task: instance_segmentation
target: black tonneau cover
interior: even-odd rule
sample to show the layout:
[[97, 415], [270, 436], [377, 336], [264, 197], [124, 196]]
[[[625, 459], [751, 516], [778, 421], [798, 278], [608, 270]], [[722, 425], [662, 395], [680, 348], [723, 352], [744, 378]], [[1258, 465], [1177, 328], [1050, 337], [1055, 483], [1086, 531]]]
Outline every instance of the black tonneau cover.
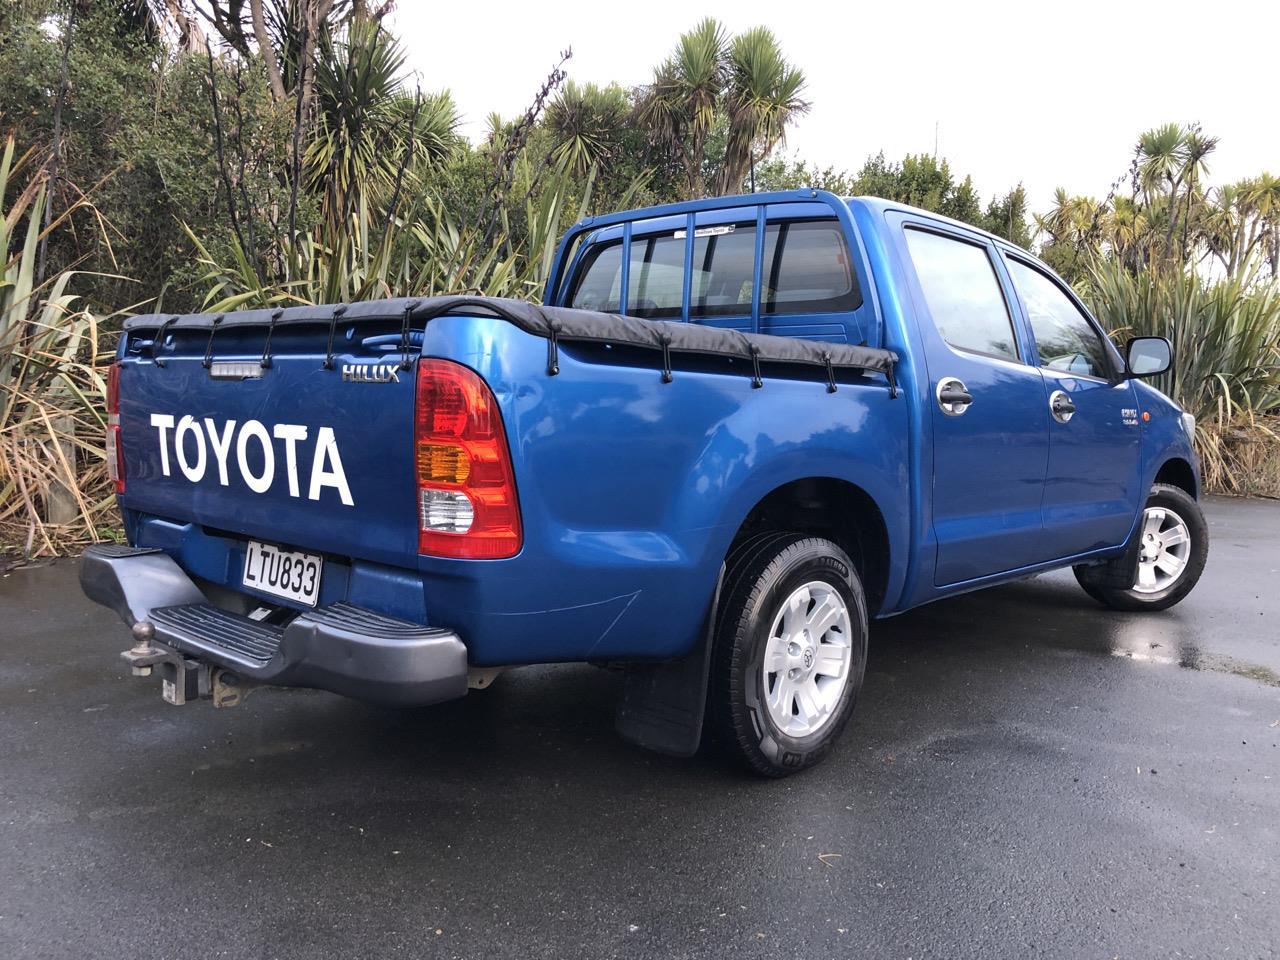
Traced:
[[739, 332], [692, 323], [660, 321], [561, 307], [546, 307], [513, 299], [463, 296], [443, 296], [426, 298], [397, 298], [336, 305], [316, 305], [237, 311], [220, 314], [149, 314], [126, 319], [125, 330], [209, 329], [212, 341], [215, 328], [246, 326], [275, 327], [302, 323], [330, 325], [371, 320], [399, 319], [404, 326], [407, 350], [409, 329], [451, 312], [472, 311], [502, 317], [527, 333], [550, 340], [548, 373], [557, 373], [556, 345], [558, 341], [582, 341], [630, 345], [663, 351], [663, 370], [669, 373], [669, 352], [737, 357], [751, 362], [793, 363], [884, 373], [893, 384], [894, 352], [866, 346], [812, 341], [780, 336]]

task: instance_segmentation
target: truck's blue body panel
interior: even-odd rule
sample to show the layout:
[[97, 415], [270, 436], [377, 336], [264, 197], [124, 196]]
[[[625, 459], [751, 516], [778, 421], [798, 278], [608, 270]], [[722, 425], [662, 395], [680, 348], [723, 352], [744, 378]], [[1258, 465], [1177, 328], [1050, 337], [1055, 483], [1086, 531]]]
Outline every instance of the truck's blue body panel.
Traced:
[[[623, 658], [640, 655], [669, 656], [686, 650], [709, 601], [720, 564], [743, 518], [766, 494], [789, 481], [816, 476], [834, 476], [865, 488], [893, 519], [894, 556], [906, 556], [907, 528], [905, 405], [890, 399], [883, 382], [847, 384], [831, 395], [820, 381], [768, 379], [758, 392], [744, 375], [679, 372], [664, 386], [652, 367], [614, 366], [581, 360], [562, 347], [559, 376], [545, 377], [545, 344], [531, 337], [513, 337], [503, 321], [448, 317], [431, 323], [424, 348], [427, 356], [442, 351], [477, 370], [492, 386], [502, 407], [523, 509], [525, 547], [516, 559], [483, 563], [420, 559], [428, 582], [428, 608], [441, 623], [474, 623], [481, 663], [523, 661], [533, 649], [541, 659]], [[760, 400], [767, 397], [770, 416], [763, 417]], [[854, 448], [868, 451], [865, 456], [849, 457]]]
[[[766, 374], [762, 390], [740, 366], [686, 363], [664, 384], [654, 366], [606, 346], [560, 345], [558, 376], [547, 376], [547, 342], [495, 317], [448, 315], [431, 321], [421, 339], [421, 354], [466, 364], [492, 387], [505, 425], [522, 514], [523, 548], [509, 560], [453, 560], [419, 555], [412, 451], [413, 375], [388, 383], [348, 383], [322, 365], [324, 338], [318, 329], [281, 331], [271, 364], [257, 380], [213, 381], [201, 361], [207, 345], [187, 333], [159, 347], [164, 367], [122, 342], [122, 429], [129, 487], [121, 499], [131, 543], [162, 547], [202, 580], [238, 590], [247, 537], [325, 554], [321, 604], [344, 600], [398, 617], [456, 629], [474, 665], [673, 657], [690, 649], [707, 612], [722, 563], [744, 520], [766, 495], [794, 481], [829, 477], [853, 485], [877, 506], [889, 551], [879, 616], [965, 590], [1122, 549], [1157, 471], [1172, 458], [1196, 463], [1175, 406], [1147, 385], [1124, 379], [1081, 383], [1079, 429], [1059, 431], [1046, 415], [1048, 392], [1063, 385], [1036, 366], [1034, 339], [1001, 260], [1014, 249], [971, 228], [885, 202], [805, 192], [706, 201], [585, 221], [566, 237], [547, 289], [555, 303], [590, 243], [644, 232], [778, 218], [835, 218], [843, 228], [863, 297], [859, 309], [838, 316], [793, 318], [797, 334], [879, 345], [898, 354], [896, 397], [882, 375], [843, 375], [832, 394], [822, 374]], [[988, 249], [1009, 302], [1022, 361], [983, 367], [947, 347], [929, 321], [901, 235], [907, 221], [965, 234]], [[277, 442], [274, 481], [259, 493], [248, 485], [265, 469], [251, 440], [246, 470], [228, 468], [225, 485], [211, 449], [202, 471], [183, 470], [173, 445], [164, 474], [155, 414], [174, 416], [171, 445], [183, 414], [235, 432], [247, 422], [307, 425], [309, 437], [294, 446], [295, 468], [286, 469], [287, 444]], [[982, 401], [970, 415], [946, 423], [935, 415], [934, 384], [952, 362]], [[338, 363], [378, 362], [393, 329], [340, 327]], [[308, 471], [335, 465], [314, 452], [322, 426], [332, 429], [352, 503], [334, 481], [313, 488]], [[249, 328], [218, 342], [218, 360], [258, 360], [262, 334]], [[763, 332], [758, 281], [752, 311], [721, 325]], [[1122, 423], [1111, 413], [1119, 396], [1151, 417], [1140, 424]], [[191, 427], [184, 432], [188, 468], [198, 453]]]

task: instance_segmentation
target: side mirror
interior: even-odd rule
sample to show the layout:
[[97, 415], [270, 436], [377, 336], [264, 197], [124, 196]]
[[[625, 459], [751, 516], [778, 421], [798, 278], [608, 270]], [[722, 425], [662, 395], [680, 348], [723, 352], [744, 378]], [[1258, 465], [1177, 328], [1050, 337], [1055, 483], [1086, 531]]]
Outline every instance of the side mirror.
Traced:
[[1126, 346], [1126, 368], [1129, 376], [1140, 378], [1155, 376], [1168, 370], [1172, 363], [1172, 346], [1165, 337], [1138, 337], [1129, 340]]

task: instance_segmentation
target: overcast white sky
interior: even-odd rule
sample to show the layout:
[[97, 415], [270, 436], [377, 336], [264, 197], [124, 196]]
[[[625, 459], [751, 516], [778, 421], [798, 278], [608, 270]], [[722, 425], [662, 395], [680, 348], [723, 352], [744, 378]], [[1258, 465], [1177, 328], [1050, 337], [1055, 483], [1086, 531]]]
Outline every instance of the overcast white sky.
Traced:
[[901, 0], [896, 3], [790, 3], [785, 0], [596, 2], [438, 3], [431, 0], [401, 0], [391, 21], [425, 90], [450, 87], [465, 116], [464, 134], [477, 139], [490, 110], [509, 117], [523, 112], [562, 48], [572, 46], [569, 76], [580, 82], [644, 83], [679, 35], [707, 14], [736, 31], [763, 23], [777, 34], [785, 54], [805, 70], [812, 111], [793, 128], [785, 149], [813, 162], [856, 170], [868, 155], [882, 150], [893, 160], [908, 152], [932, 152], [937, 124], [938, 148], [958, 172], [971, 174], [984, 200], [1022, 180], [1037, 211], [1047, 208], [1056, 186], [1101, 197], [1125, 170], [1138, 132], [1162, 122], [1199, 122], [1222, 142], [1210, 163], [1211, 183], [1237, 179], [1265, 170], [1280, 174], [1280, 61], [1273, 46], [1280, 31], [1280, 4], [1272, 0], [1201, 0], [1195, 3], [1080, 0], [1074, 3]]

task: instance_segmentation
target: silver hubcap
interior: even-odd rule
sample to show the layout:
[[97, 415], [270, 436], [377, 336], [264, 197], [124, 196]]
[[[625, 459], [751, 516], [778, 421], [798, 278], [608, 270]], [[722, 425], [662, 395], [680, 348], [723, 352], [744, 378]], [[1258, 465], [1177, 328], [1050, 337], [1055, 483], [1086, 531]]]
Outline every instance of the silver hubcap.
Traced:
[[1137, 593], [1148, 594], [1158, 593], [1170, 587], [1185, 571], [1191, 548], [1191, 536], [1187, 525], [1177, 513], [1165, 507], [1150, 507], [1145, 510], [1142, 530], [1137, 579], [1132, 589]]
[[782, 732], [794, 738], [809, 736], [822, 728], [833, 716], [848, 679], [852, 655], [850, 618], [847, 606], [838, 591], [826, 582], [814, 581], [799, 587], [784, 602], [771, 627], [762, 664], [763, 695], [771, 719]]

